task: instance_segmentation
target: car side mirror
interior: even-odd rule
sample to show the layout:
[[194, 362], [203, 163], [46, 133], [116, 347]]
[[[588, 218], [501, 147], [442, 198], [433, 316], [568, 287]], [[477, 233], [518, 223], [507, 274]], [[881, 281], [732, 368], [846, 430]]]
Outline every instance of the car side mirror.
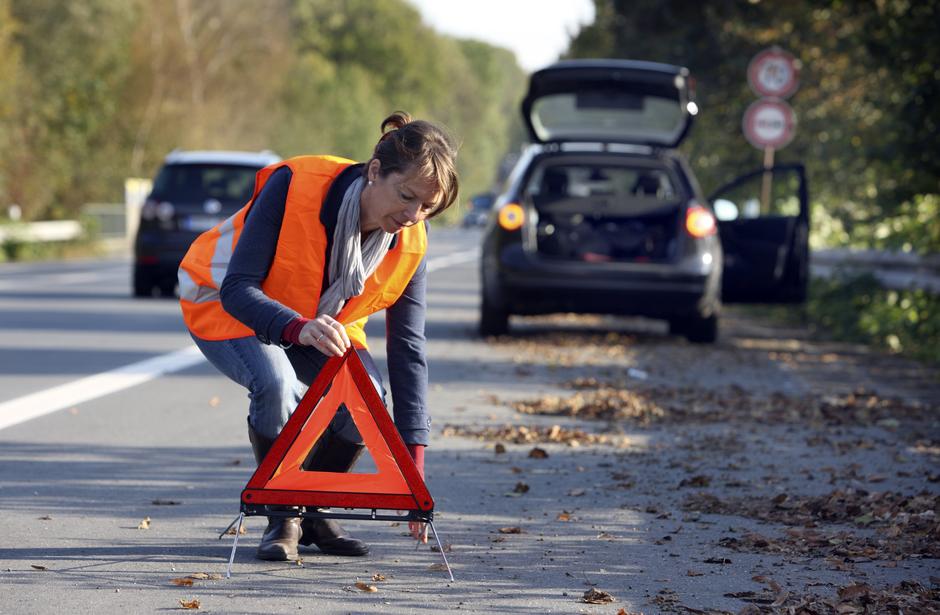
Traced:
[[739, 215], [739, 211], [737, 205], [732, 201], [725, 199], [716, 199], [713, 204], [715, 216], [719, 221], [729, 221], [737, 219]]

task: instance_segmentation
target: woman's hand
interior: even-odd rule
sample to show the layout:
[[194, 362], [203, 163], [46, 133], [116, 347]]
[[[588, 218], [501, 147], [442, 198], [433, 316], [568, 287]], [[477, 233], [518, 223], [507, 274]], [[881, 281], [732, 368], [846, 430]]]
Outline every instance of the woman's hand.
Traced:
[[[416, 444], [409, 444], [407, 447], [413, 459], [422, 479], [424, 479], [424, 446]], [[409, 530], [413, 538], [425, 544], [428, 542], [428, 525], [422, 522], [409, 521]]]
[[312, 346], [327, 356], [342, 356], [350, 348], [351, 344], [344, 326], [339, 322], [327, 314], [322, 314], [305, 324], [298, 337], [301, 345]]

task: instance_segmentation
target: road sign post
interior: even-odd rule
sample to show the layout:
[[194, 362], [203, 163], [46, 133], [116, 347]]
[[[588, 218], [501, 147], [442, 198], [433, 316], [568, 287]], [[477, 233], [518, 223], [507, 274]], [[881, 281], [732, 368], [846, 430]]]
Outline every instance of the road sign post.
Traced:
[[747, 74], [750, 87], [761, 98], [750, 105], [745, 112], [742, 123], [743, 132], [748, 141], [757, 148], [763, 150], [763, 166], [765, 170], [761, 192], [761, 207], [766, 213], [771, 207], [772, 181], [775, 150], [784, 147], [791, 142], [795, 134], [796, 116], [792, 108], [783, 100], [793, 94], [799, 87], [800, 62], [789, 53], [776, 46], [764, 50], [755, 55], [749, 63]]

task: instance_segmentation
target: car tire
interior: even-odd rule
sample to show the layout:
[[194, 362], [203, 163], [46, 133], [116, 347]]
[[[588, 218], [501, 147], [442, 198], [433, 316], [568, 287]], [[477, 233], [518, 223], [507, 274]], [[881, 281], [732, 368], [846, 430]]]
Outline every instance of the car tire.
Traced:
[[153, 290], [155, 283], [151, 276], [148, 274], [143, 272], [139, 267], [135, 267], [133, 275], [133, 280], [132, 284], [133, 288], [133, 296], [140, 298], [144, 297], [148, 298], [153, 296]]
[[480, 334], [484, 336], [503, 335], [508, 333], [508, 325], [509, 315], [505, 310], [493, 307], [484, 297], [481, 307], [481, 313], [479, 327]]
[[[718, 316], [714, 314], [707, 317], [698, 316], [691, 318], [683, 323], [683, 333], [688, 340], [693, 343], [708, 344], [714, 343], [717, 339], [718, 335]], [[673, 326], [670, 326], [671, 331]]]
[[170, 298], [176, 298], [176, 280], [171, 278], [162, 281], [159, 286], [159, 290], [160, 296]]
[[684, 320], [675, 318], [671, 318], [667, 320], [668, 328], [668, 334], [674, 336], [685, 336]]

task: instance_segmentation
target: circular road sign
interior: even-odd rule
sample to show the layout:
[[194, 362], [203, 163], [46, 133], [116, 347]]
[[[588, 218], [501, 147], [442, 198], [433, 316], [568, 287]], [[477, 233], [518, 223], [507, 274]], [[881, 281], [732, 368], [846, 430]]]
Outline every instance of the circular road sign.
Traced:
[[745, 112], [743, 120], [743, 130], [746, 138], [751, 144], [760, 149], [768, 147], [779, 149], [785, 147], [794, 138], [796, 123], [796, 117], [794, 111], [785, 101], [777, 99], [761, 99], [751, 104]]
[[749, 63], [747, 74], [749, 84], [753, 91], [760, 96], [787, 98], [797, 90], [799, 85], [799, 62], [789, 53], [777, 47], [773, 47], [764, 50], [755, 55]]

